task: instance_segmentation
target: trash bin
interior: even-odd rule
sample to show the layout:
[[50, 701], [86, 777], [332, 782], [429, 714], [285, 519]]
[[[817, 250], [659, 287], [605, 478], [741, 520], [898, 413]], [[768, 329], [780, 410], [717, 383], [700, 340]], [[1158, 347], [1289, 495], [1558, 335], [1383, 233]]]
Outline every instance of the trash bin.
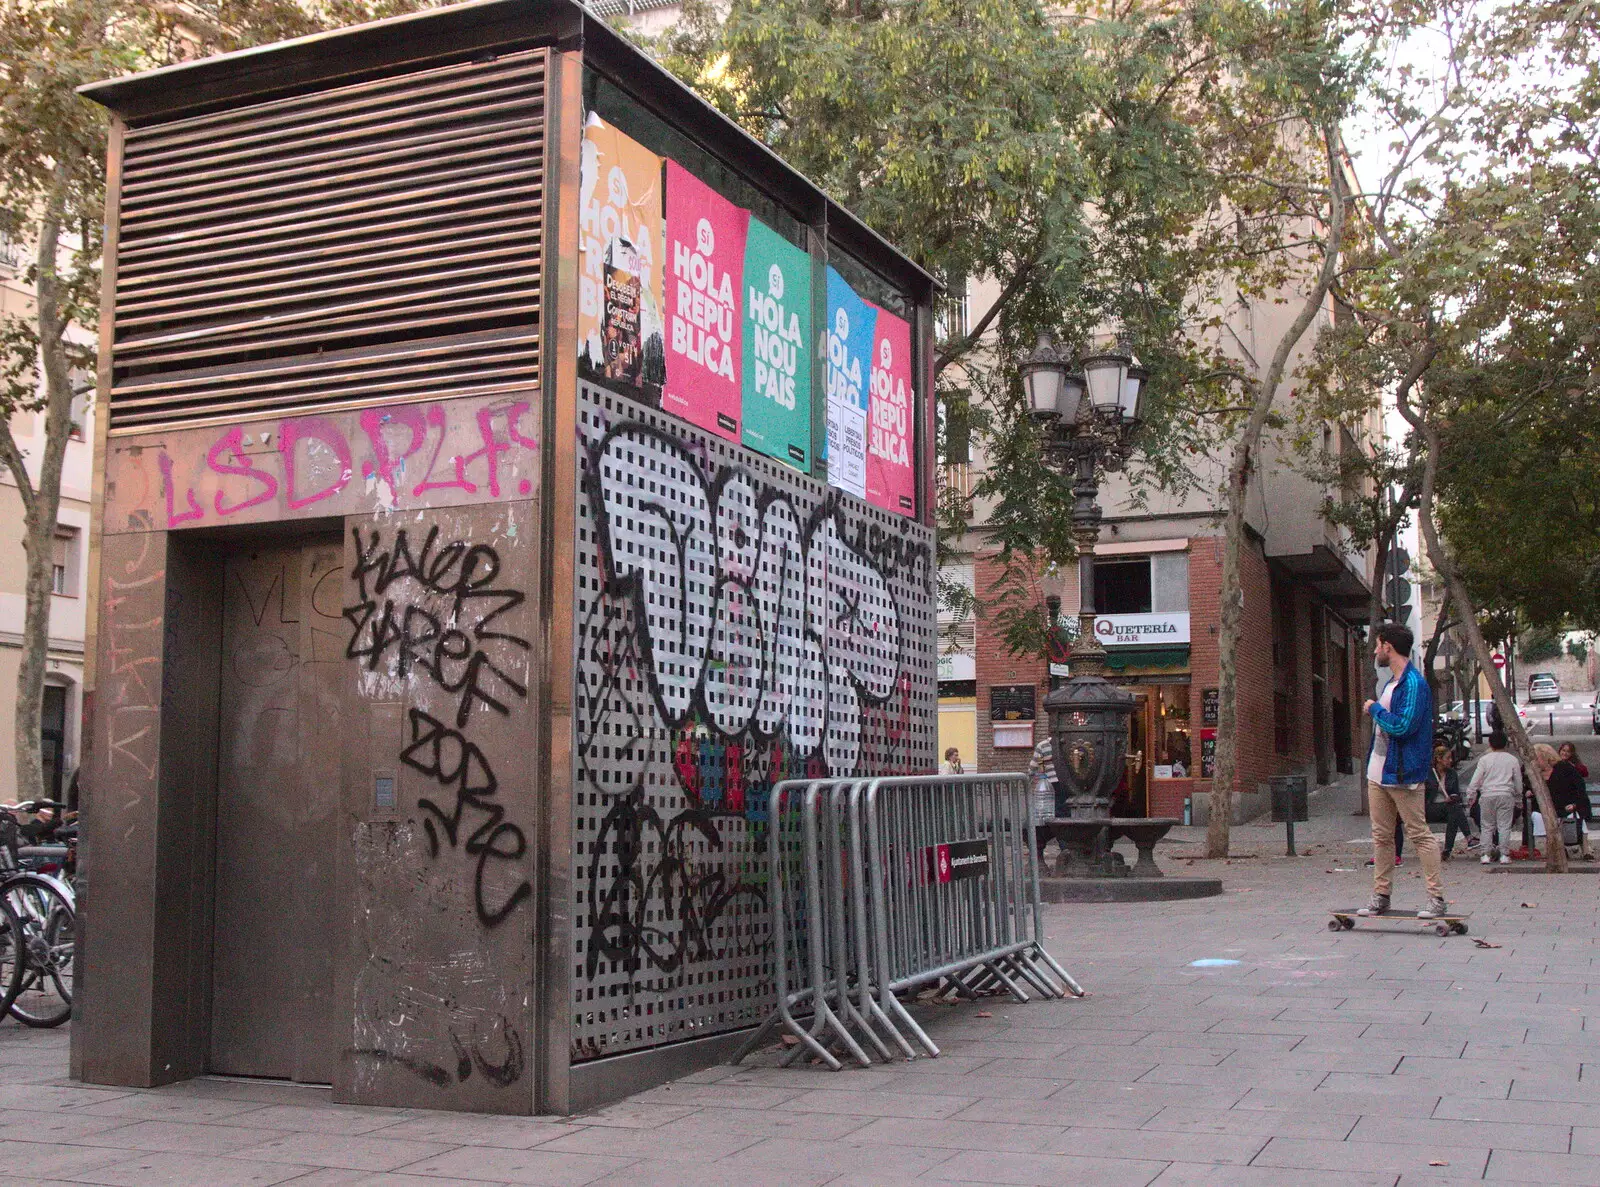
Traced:
[[1303, 775], [1274, 776], [1270, 781], [1272, 822], [1300, 822], [1309, 820], [1308, 799], [1308, 778]]

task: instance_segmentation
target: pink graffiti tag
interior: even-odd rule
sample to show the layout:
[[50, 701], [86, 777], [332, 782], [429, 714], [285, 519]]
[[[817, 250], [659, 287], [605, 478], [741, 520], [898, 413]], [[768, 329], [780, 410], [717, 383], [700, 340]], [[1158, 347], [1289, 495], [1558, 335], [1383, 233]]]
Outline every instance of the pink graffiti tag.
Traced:
[[[343, 489], [353, 474], [351, 450], [343, 434], [336, 425], [319, 416], [282, 421], [279, 431], [279, 451], [283, 458], [285, 491], [289, 510], [298, 510], [335, 495]], [[339, 473], [336, 479], [319, 491], [297, 496], [297, 463], [296, 448], [303, 438], [318, 441], [332, 449], [339, 464]]]
[[[251, 498], [232, 503], [225, 500], [223, 491], [219, 489], [214, 496], [214, 506], [219, 515], [230, 516], [248, 508], [271, 501], [278, 494], [279, 484], [277, 478], [269, 472], [257, 468], [243, 450], [242, 429], [236, 426], [212, 446], [207, 456], [207, 466], [220, 475], [236, 475], [252, 479], [261, 485], [261, 490]], [[230, 453], [236, 460], [235, 464], [223, 460]]]
[[204, 514], [192, 488], [187, 489], [186, 494], [188, 509], [180, 514], [175, 511], [175, 482], [171, 457], [162, 449], [158, 454], [158, 462], [162, 477], [162, 484], [165, 501], [168, 530], [184, 522], [202, 518]]
[[[421, 410], [415, 407], [400, 406], [388, 409], [368, 409], [361, 412], [360, 424], [370, 443], [373, 459], [363, 464], [363, 477], [376, 477], [388, 485], [393, 502], [399, 503], [400, 493], [397, 476], [403, 475], [406, 461], [421, 449], [427, 438], [427, 425]], [[397, 456], [392, 454], [383, 430], [390, 424], [396, 424], [410, 431], [410, 439], [405, 449]]]

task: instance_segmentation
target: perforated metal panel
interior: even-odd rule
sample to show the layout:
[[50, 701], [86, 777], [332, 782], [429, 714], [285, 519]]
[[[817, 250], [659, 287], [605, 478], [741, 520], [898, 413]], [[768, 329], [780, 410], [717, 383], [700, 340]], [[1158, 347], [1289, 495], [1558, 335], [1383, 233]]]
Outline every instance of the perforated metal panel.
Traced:
[[418, 398], [536, 382], [543, 188], [545, 50], [429, 69], [137, 128], [127, 132], [120, 183], [110, 424], [123, 430], [311, 405]]
[[936, 744], [935, 623], [932, 532], [672, 418], [587, 384], [579, 384], [580, 490], [576, 553], [577, 663], [576, 692], [574, 1060], [583, 1060], [739, 1028], [759, 1022], [773, 995], [764, 859], [766, 795], [775, 780], [801, 776], [925, 772], [934, 769]]

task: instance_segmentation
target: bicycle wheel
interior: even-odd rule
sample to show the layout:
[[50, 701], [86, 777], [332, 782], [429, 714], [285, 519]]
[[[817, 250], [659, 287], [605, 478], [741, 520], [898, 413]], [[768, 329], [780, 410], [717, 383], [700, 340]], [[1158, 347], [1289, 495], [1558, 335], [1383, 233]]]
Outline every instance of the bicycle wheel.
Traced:
[[5, 1008], [0, 1011], [0, 1019], [9, 1010], [19, 993], [23, 982], [26, 963], [26, 947], [24, 930], [15, 914], [5, 900], [0, 897], [0, 1003]]
[[75, 936], [75, 908], [69, 891], [64, 892], [53, 879], [25, 873], [9, 877], [0, 888], [5, 904], [19, 922], [23, 937], [24, 965], [19, 991], [9, 1007], [10, 1013], [27, 1026], [48, 1028], [58, 1026], [70, 1017], [72, 1005], [72, 972]]

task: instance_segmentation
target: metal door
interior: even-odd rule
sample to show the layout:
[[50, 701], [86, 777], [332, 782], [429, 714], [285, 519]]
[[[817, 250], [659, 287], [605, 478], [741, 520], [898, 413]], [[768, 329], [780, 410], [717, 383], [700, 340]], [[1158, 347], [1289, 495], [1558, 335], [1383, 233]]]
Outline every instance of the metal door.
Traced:
[[210, 1069], [214, 1072], [330, 1083], [337, 1052], [337, 1034], [332, 1008], [335, 824], [339, 793], [338, 749], [341, 545], [337, 537], [241, 550], [225, 559], [221, 680]]

